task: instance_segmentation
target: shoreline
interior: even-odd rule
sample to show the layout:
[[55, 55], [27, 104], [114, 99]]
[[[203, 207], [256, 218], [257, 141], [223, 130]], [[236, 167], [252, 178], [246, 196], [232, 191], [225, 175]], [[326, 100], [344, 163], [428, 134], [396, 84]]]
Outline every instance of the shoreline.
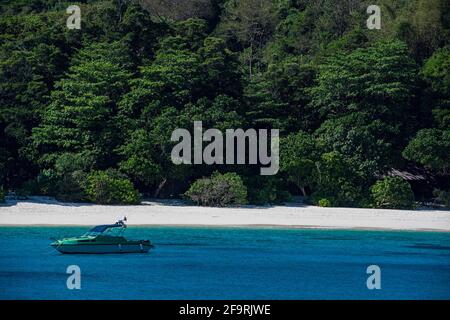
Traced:
[[[162, 228], [194, 228], [217, 229], [256, 229], [267, 230], [271, 229], [286, 230], [320, 230], [355, 231], [391, 232], [421, 232], [428, 233], [426, 232], [441, 233], [449, 233], [450, 230], [438, 229], [428, 229], [424, 228], [410, 229], [399, 229], [367, 227], [334, 227], [314, 226], [292, 225], [253, 225], [249, 224], [243, 225], [216, 225], [194, 224], [127, 224], [127, 226], [135, 227]], [[0, 228], [11, 228], [16, 227], [25, 228], [42, 227], [47, 228], [70, 227], [88, 227], [94, 225], [80, 224], [0, 224]]]
[[98, 205], [87, 203], [71, 203], [59, 202], [49, 197], [30, 197], [30, 199], [21, 201], [7, 200], [5, 204], [0, 205], [0, 226], [88, 226], [112, 223], [126, 215], [130, 226], [206, 227], [298, 229], [335, 229], [389, 231], [450, 232], [450, 210], [419, 209], [412, 210], [374, 209], [350, 208], [326, 208], [294, 203], [289, 203], [284, 206], [248, 206], [233, 208], [225, 208], [190, 206], [176, 200], [152, 201], [144, 201], [142, 205], [129, 206], [111, 205]]

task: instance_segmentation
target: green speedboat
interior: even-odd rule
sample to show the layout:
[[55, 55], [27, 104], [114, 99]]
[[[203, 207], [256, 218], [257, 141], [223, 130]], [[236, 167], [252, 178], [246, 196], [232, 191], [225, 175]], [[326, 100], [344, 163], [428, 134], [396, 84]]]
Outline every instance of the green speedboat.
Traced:
[[127, 240], [123, 235], [126, 228], [126, 218], [111, 225], [100, 225], [93, 228], [83, 235], [79, 237], [65, 238], [54, 242], [50, 245], [61, 253], [70, 254], [89, 254], [112, 253], [147, 253], [153, 246], [149, 240]]

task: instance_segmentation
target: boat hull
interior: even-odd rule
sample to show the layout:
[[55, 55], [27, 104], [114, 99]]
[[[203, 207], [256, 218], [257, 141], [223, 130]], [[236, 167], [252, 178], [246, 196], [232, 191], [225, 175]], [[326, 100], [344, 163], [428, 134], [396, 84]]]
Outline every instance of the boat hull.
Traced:
[[140, 244], [88, 244], [78, 245], [68, 244], [52, 245], [55, 249], [61, 253], [66, 254], [106, 254], [137, 253], [147, 253], [153, 246], [150, 244], [142, 243]]

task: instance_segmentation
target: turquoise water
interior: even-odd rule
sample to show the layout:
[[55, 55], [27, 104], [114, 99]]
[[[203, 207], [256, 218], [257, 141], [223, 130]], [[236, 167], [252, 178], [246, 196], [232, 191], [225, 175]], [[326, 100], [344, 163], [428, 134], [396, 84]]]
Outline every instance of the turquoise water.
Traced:
[[[212, 228], [130, 227], [127, 231], [128, 238], [149, 238], [157, 247], [148, 254], [100, 255], [61, 255], [49, 246], [52, 237], [56, 238], [82, 234], [87, 228], [75, 227], [0, 227], [0, 299], [7, 299], [450, 299], [450, 233], [323, 230], [252, 229], [242, 228]], [[81, 290], [69, 290], [66, 286], [66, 268], [70, 265], [78, 265], [81, 270]], [[373, 263], [381, 268], [381, 290], [368, 290], [366, 268]]]

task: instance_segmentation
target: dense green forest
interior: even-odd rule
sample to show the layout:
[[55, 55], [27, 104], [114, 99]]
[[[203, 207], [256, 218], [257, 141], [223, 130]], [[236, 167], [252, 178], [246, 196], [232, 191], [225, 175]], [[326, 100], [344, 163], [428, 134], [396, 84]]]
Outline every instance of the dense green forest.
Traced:
[[[445, 0], [362, 0], [104, 0], [70, 1], [48, 0], [4, 0], [0, 6], [0, 173], [1, 195], [13, 190], [20, 195], [41, 194], [68, 201], [91, 201], [99, 203], [138, 203], [141, 197], [187, 197], [199, 204], [218, 205], [279, 203], [301, 194], [310, 202], [324, 206], [348, 206], [408, 208], [417, 200], [450, 205], [450, 2]], [[280, 130], [280, 171], [274, 176], [261, 176], [256, 165], [174, 165], [170, 159], [172, 131], [177, 128], [192, 129], [193, 120], [202, 120], [204, 128], [276, 128]], [[381, 29], [368, 30], [366, 9], [372, 3], [381, 7]], [[76, 3], [81, 9], [81, 29], [68, 29], [66, 7]]]

